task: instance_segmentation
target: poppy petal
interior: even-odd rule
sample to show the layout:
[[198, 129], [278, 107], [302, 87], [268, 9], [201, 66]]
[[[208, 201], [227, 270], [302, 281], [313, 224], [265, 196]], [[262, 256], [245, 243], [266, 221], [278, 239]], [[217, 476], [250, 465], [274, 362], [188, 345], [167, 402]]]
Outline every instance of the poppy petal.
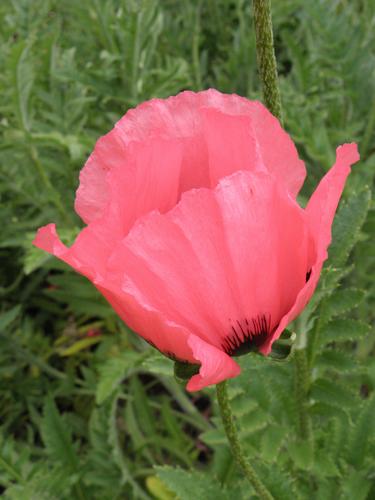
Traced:
[[[130, 294], [162, 313], [169, 320], [184, 327], [212, 345], [224, 350], [227, 337], [237, 333], [243, 340], [246, 333], [245, 321], [251, 322], [249, 329], [260, 316], [271, 317], [269, 328], [290, 308], [305, 280], [307, 261], [307, 234], [303, 211], [284, 189], [280, 189], [275, 178], [266, 173], [253, 174], [245, 171], [236, 173], [222, 180], [215, 190], [199, 189], [185, 193], [179, 204], [166, 214], [154, 212], [141, 218], [113, 252], [108, 264], [105, 282], [110, 283], [118, 293]], [[299, 242], [291, 248], [290, 241]]]
[[286, 315], [282, 318], [278, 327], [272, 336], [261, 350], [266, 356], [271, 351], [272, 343], [279, 338], [281, 334], [288, 324], [295, 319], [308, 303], [312, 296], [317, 285], [324, 262], [328, 256], [327, 250], [331, 240], [331, 229], [333, 220], [342, 192], [344, 188], [346, 179], [351, 170], [351, 165], [359, 160], [359, 156], [357, 145], [353, 143], [351, 144], [345, 144], [337, 148], [336, 153], [336, 162], [323, 178], [312, 195], [305, 210], [315, 248], [315, 261], [312, 266], [309, 278], [304, 286], [300, 291], [295, 302]]
[[[112, 198], [111, 172], [116, 171], [115, 179], [121, 179], [122, 198], [131, 200], [136, 196], [138, 207], [134, 212], [129, 201], [129, 227], [136, 217], [152, 209], [164, 211], [165, 197], [144, 196], [143, 185], [147, 185], [149, 177], [149, 161], [144, 162], [137, 155], [133, 155], [134, 143], [149, 144], [155, 146], [154, 159], [163, 159], [171, 148], [181, 148], [182, 159], [169, 167], [167, 175], [163, 175], [167, 170], [162, 161], [157, 161], [153, 168], [161, 174], [156, 176], [162, 193], [167, 193], [175, 179], [179, 178], [179, 195], [192, 188], [214, 187], [221, 178], [240, 169], [254, 170], [260, 166], [273, 174], [285, 185], [292, 196], [296, 196], [305, 178], [305, 168], [290, 137], [281, 127], [277, 119], [260, 103], [233, 94], [229, 96], [212, 89], [196, 93], [186, 91], [167, 99], [153, 99], [128, 112], [115, 126], [113, 130], [99, 140], [80, 174], [80, 185], [77, 191], [75, 206], [77, 212], [87, 224], [102, 216]], [[137, 169], [132, 168], [133, 158], [137, 158]], [[220, 157], [229, 159], [226, 163], [220, 161]], [[135, 171], [137, 182], [132, 182]], [[140, 199], [147, 203], [143, 208]]]
[[213, 346], [208, 344], [198, 337], [192, 334], [188, 339], [188, 343], [193, 352], [193, 356], [201, 365], [199, 373], [191, 378], [186, 387], [188, 391], [197, 391], [207, 386], [217, 384], [224, 380], [238, 376], [241, 370], [239, 366], [230, 356]]

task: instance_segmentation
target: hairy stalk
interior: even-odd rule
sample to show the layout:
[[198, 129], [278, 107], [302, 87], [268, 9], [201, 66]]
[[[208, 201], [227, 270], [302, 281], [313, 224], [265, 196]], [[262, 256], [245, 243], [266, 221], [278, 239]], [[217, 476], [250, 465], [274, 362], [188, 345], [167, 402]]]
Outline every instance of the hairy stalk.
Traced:
[[298, 414], [298, 430], [300, 438], [304, 440], [310, 439], [311, 435], [310, 421], [308, 413], [307, 402], [307, 397], [310, 381], [310, 376], [307, 358], [306, 349], [295, 349], [294, 355], [295, 367], [295, 391], [296, 403]]
[[278, 79], [276, 61], [273, 42], [273, 38], [270, 0], [253, 0], [253, 13], [256, 39], [257, 61], [265, 105], [275, 117], [282, 121], [282, 117], [280, 93], [278, 83]]
[[264, 485], [247, 459], [241, 446], [238, 434], [229, 402], [227, 391], [227, 382], [224, 381], [216, 385], [217, 391], [217, 395], [221, 416], [225, 430], [233, 456], [249, 482], [250, 482], [258, 496], [262, 500], [273, 500], [273, 497]]
[[365, 159], [367, 158], [368, 150], [370, 145], [371, 139], [373, 135], [375, 127], [375, 97], [374, 97], [371, 105], [367, 121], [367, 125], [364, 133], [361, 148], [361, 154]]

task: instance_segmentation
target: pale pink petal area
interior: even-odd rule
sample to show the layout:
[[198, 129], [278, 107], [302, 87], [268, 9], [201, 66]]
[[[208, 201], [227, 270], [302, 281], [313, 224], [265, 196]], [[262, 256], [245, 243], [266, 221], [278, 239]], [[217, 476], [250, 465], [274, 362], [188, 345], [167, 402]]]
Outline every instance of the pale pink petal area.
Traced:
[[353, 143], [351, 144], [345, 144], [337, 148], [336, 153], [336, 162], [320, 182], [314, 193], [312, 195], [305, 210], [315, 250], [315, 259], [311, 266], [311, 272], [310, 277], [305, 286], [301, 289], [293, 306], [282, 319], [278, 327], [272, 336], [262, 348], [262, 352], [267, 355], [271, 350], [273, 342], [278, 339], [287, 325], [297, 317], [307, 304], [311, 298], [318, 282], [323, 264], [328, 255], [327, 251], [328, 247], [331, 242], [331, 229], [334, 216], [345, 185], [345, 181], [351, 170], [351, 165], [359, 160], [359, 156], [357, 145]]
[[75, 210], [77, 213], [86, 224], [100, 217], [106, 209], [110, 196], [109, 189], [106, 178], [107, 173], [115, 169], [127, 169], [126, 161], [127, 157], [125, 152], [125, 148], [120, 135], [116, 127], [107, 134], [99, 138], [93, 151], [79, 174], [80, 184], [76, 193], [75, 206]]
[[191, 378], [186, 387], [188, 391], [197, 391], [207, 386], [217, 384], [224, 380], [238, 376], [241, 370], [239, 366], [230, 356], [213, 346], [208, 344], [198, 337], [192, 334], [188, 339], [188, 343], [192, 350], [194, 359], [201, 365], [199, 373]]
[[[184, 327], [208, 343], [222, 350], [227, 346], [226, 339], [235, 333], [243, 340], [246, 331], [245, 320], [253, 327], [253, 321], [265, 315], [271, 330], [282, 315], [290, 309], [305, 281], [307, 261], [307, 234], [303, 211], [284, 189], [279, 189], [277, 181], [267, 173], [238, 172], [222, 180], [215, 190], [199, 189], [185, 193], [178, 205], [168, 213], [162, 214], [154, 212], [140, 219], [127, 236], [115, 249], [108, 263], [105, 284], [118, 294], [132, 295], [136, 301], [162, 313], [165, 318]], [[298, 243], [290, 248], [290, 240]]]
[[134, 222], [141, 216], [155, 209], [163, 213], [171, 209], [177, 203], [179, 196], [179, 189], [180, 173], [182, 162], [182, 147], [179, 141], [149, 139], [146, 143], [132, 142], [127, 149], [127, 155], [126, 168], [117, 168], [110, 171], [107, 178], [111, 196], [109, 206], [115, 208], [121, 223], [121, 232], [123, 236], [127, 234]]
[[[281, 127], [277, 119], [270, 114], [262, 104], [233, 94], [229, 96], [212, 89], [196, 93], [186, 91], [167, 99], [153, 99], [127, 112], [110, 133], [100, 139], [80, 174], [80, 184], [76, 198], [76, 211], [87, 224], [102, 216], [113, 197], [109, 173], [116, 171], [115, 177], [120, 181], [123, 199], [131, 199], [131, 194], [136, 188], [129, 179], [134, 173], [134, 156], [131, 145], [135, 143], [152, 144], [156, 147], [160, 141], [167, 141], [171, 149], [173, 141], [181, 150], [181, 160], [169, 169], [169, 176], [164, 175], [165, 168], [160, 160], [154, 167], [155, 172], [160, 168], [159, 187], [164, 194], [171, 186], [171, 179], [179, 178], [179, 195], [192, 188], [214, 187], [220, 178], [238, 170], [262, 168], [270, 172], [284, 184], [293, 197], [297, 195], [305, 176], [305, 168], [290, 137]], [[137, 178], [140, 184], [148, 182], [149, 162], [137, 159]], [[129, 201], [128, 208], [134, 219], [150, 209], [150, 202], [143, 208], [140, 204], [137, 210], [133, 210]], [[164, 198], [155, 196], [151, 208], [163, 211]], [[163, 148], [162, 157], [168, 153], [168, 148]], [[227, 158], [229, 162], [219, 161], [221, 157]], [[142, 191], [138, 189], [137, 194], [142, 197]], [[154, 158], [161, 154], [156, 150]], [[162, 188], [162, 183], [167, 181], [167, 185]]]
[[214, 188], [221, 179], [239, 170], [248, 170], [252, 171], [264, 169], [263, 163], [259, 164], [259, 159], [257, 158], [256, 143], [252, 133], [251, 122], [250, 116], [246, 115], [228, 115], [214, 108], [208, 108], [202, 111], [204, 137], [207, 146], [208, 162], [208, 168], [210, 180], [210, 186]]

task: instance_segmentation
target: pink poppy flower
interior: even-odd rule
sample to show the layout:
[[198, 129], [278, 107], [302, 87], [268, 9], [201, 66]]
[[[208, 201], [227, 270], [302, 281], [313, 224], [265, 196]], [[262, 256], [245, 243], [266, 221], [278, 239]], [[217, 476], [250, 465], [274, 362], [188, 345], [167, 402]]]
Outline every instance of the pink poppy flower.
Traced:
[[39, 229], [34, 244], [60, 258], [93, 282], [124, 321], [147, 341], [172, 358], [200, 365], [200, 371], [189, 380], [187, 390], [194, 391], [238, 375], [241, 370], [232, 357], [246, 349], [269, 354], [273, 343], [287, 326], [305, 307], [316, 287], [331, 238], [331, 225], [351, 164], [359, 160], [356, 144], [345, 144], [337, 149], [336, 163], [321, 181], [304, 210], [297, 204], [296, 197], [305, 177], [305, 168], [291, 139], [262, 104], [234, 95], [225, 95], [213, 90], [197, 93], [185, 92], [165, 100], [153, 99], [128, 112], [107, 135], [99, 139], [81, 174], [75, 205], [76, 211], [87, 225], [69, 249], [60, 241], [53, 223]]

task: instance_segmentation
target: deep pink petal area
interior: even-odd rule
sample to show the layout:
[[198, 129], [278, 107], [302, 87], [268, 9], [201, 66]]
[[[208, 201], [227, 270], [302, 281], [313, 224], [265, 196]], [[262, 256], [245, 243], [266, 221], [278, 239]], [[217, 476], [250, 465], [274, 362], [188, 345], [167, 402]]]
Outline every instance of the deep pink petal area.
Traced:
[[307, 221], [309, 225], [315, 251], [315, 258], [312, 266], [310, 278], [306, 284], [300, 291], [293, 306], [283, 318], [273, 335], [262, 348], [263, 354], [268, 354], [271, 350], [273, 342], [278, 339], [287, 325], [297, 317], [307, 304], [311, 298], [318, 282], [323, 264], [328, 255], [327, 250], [331, 240], [331, 228], [333, 220], [342, 192], [344, 188], [346, 179], [351, 170], [351, 165], [359, 160], [359, 155], [357, 145], [353, 143], [351, 144], [345, 144], [337, 148], [336, 153], [336, 162], [320, 182], [310, 199], [306, 209]]
[[[222, 180], [216, 190], [200, 189], [187, 192], [176, 207], [164, 215], [154, 212], [140, 219], [124, 240], [116, 247], [108, 263], [105, 285], [110, 287], [119, 297], [123, 294], [133, 296], [135, 301], [150, 309], [157, 310], [170, 321], [183, 327], [208, 343], [222, 350], [226, 347], [226, 339], [235, 331], [244, 340], [246, 319], [253, 326], [252, 320], [265, 315], [272, 329], [281, 317], [291, 308], [299, 291], [305, 282], [307, 261], [307, 235], [303, 212], [293, 199], [281, 188], [273, 177], [264, 173], [238, 172]], [[291, 248], [290, 241], [299, 242]], [[142, 331], [134, 329], [143, 336]]]
[[188, 339], [188, 344], [192, 350], [193, 356], [197, 362], [201, 364], [199, 374], [193, 376], [188, 383], [186, 387], [188, 391], [197, 391], [207, 386], [217, 384], [224, 380], [238, 376], [241, 370], [239, 366], [230, 356], [213, 346], [208, 344], [198, 337], [192, 334]]
[[[305, 176], [305, 166], [299, 158], [294, 144], [278, 122], [261, 103], [234, 95], [227, 95], [211, 89], [203, 92], [184, 92], [164, 100], [153, 99], [127, 112], [110, 133], [100, 139], [80, 175], [80, 183], [75, 204], [77, 212], [86, 223], [101, 217], [113, 195], [108, 173], [117, 170], [122, 171], [115, 177], [121, 180], [122, 194], [126, 200], [136, 187], [128, 179], [134, 174], [132, 153], [130, 145], [137, 142], [147, 144], [153, 141], [155, 147], [159, 141], [176, 142], [181, 148], [181, 160], [169, 169], [169, 176], [163, 175], [164, 167], [161, 161], [153, 168], [160, 169], [159, 186], [161, 192], [167, 193], [168, 186], [162, 187], [162, 183], [179, 177], [179, 195], [189, 189], [203, 187], [214, 187], [222, 177], [239, 170], [255, 170], [261, 168], [273, 173], [287, 188], [293, 197], [297, 195]], [[137, 162], [137, 178], [147, 184], [149, 172], [149, 162]], [[135, 216], [146, 212], [151, 206], [139, 207], [135, 212], [129, 203], [130, 212]], [[163, 197], [155, 198], [153, 208], [163, 211], [161, 204]], [[168, 155], [168, 148], [164, 147], [163, 152], [156, 151], [154, 157]], [[137, 197], [142, 196], [142, 191], [136, 191]]]

